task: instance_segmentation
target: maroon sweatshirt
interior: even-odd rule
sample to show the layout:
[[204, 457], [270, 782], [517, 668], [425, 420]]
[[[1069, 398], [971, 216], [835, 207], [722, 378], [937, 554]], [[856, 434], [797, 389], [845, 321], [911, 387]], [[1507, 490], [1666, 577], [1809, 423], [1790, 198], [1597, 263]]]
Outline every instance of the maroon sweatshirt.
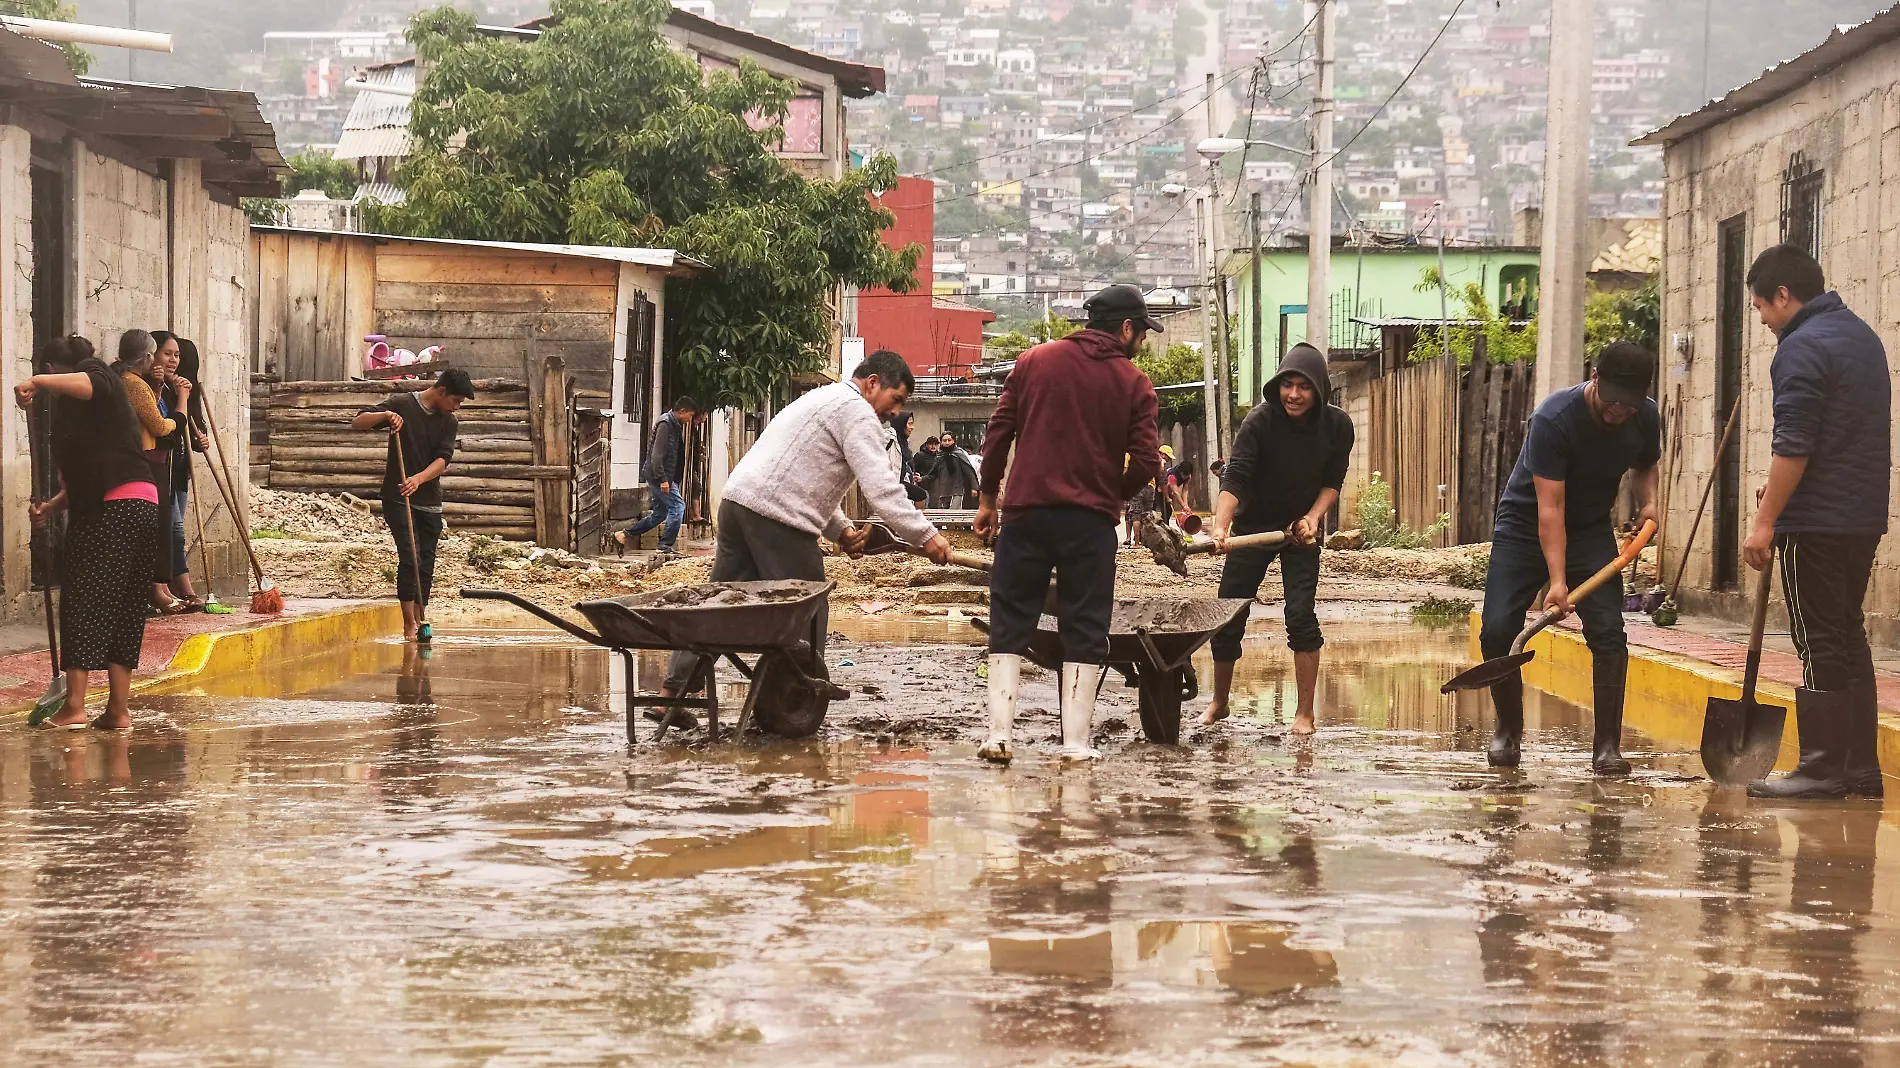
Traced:
[[[1148, 378], [1124, 355], [1119, 339], [1101, 330], [1082, 330], [1065, 338], [1039, 345], [1023, 353], [1008, 377], [984, 439], [980, 490], [995, 494], [1008, 473], [1008, 487], [1002, 501], [1004, 513], [1039, 507], [1080, 507], [1117, 520], [1125, 503], [1159, 473], [1157, 396]], [[1015, 464], [1008, 464], [1012, 445], [1018, 447]]]

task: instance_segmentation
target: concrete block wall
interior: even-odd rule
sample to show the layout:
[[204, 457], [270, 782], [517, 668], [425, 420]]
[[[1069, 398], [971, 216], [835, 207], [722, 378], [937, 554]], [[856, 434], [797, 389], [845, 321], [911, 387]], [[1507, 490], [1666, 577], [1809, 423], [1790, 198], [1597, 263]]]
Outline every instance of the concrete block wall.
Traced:
[[[1725, 412], [1716, 410], [1719, 339], [1718, 236], [1721, 222], [1747, 213], [1745, 261], [1781, 241], [1783, 174], [1797, 151], [1824, 172], [1821, 257], [1831, 287], [1881, 334], [1892, 362], [1900, 345], [1900, 42], [1869, 52], [1780, 99], [1669, 147], [1665, 155], [1663, 348], [1663, 403], [1668, 421], [1680, 396], [1680, 416], [1664, 424], [1669, 476], [1666, 489], [1665, 574], [1673, 575], [1715, 456]], [[1742, 506], [1734, 521], [1744, 536], [1752, 519], [1754, 490], [1764, 483], [1771, 454], [1772, 396], [1769, 369], [1777, 340], [1750, 309], [1745, 309], [1742, 412], [1737, 430], [1742, 458]], [[1745, 590], [1714, 591], [1714, 504], [1688, 554], [1684, 601], [1689, 607], [1744, 619], [1748, 600]], [[1883, 542], [1866, 605], [1870, 630], [1880, 644], [1900, 644], [1900, 538]], [[1670, 338], [1688, 334], [1693, 349], [1686, 357], [1671, 350]], [[1894, 483], [1893, 501], [1900, 506], [1900, 483]]]

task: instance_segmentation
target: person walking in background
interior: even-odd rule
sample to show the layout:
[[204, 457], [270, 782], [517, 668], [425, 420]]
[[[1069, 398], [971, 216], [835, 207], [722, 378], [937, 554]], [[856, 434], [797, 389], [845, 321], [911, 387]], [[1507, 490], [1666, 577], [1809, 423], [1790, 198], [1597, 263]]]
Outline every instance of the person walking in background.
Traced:
[[[1318, 537], [1323, 519], [1339, 498], [1356, 438], [1352, 420], [1343, 410], [1330, 404], [1330, 383], [1324, 354], [1303, 342], [1290, 349], [1235, 436], [1231, 463], [1224, 463], [1211, 533], [1221, 553], [1230, 536], [1285, 530], [1289, 540], [1279, 548], [1251, 547], [1225, 554], [1218, 597], [1254, 600], [1273, 560], [1280, 560], [1287, 644], [1293, 656], [1298, 703], [1292, 733], [1314, 734], [1317, 678], [1324, 641], [1315, 607], [1322, 549]], [[1235, 666], [1240, 658], [1248, 618], [1244, 615], [1222, 627], [1211, 643], [1215, 671], [1212, 697], [1201, 722], [1210, 725], [1227, 717]]]
[[991, 619], [988, 668], [989, 730], [977, 756], [993, 763], [1009, 763], [1023, 655], [1039, 624], [1053, 570], [1055, 576], [1058, 632], [1063, 648], [1059, 695], [1064, 759], [1091, 759], [1098, 755], [1090, 746], [1093, 714], [1106, 655], [1114, 602], [1117, 543], [1114, 528], [1127, 500], [1160, 471], [1156, 391], [1132, 359], [1149, 332], [1160, 332], [1137, 285], [1117, 283], [1087, 300], [1088, 326], [1068, 337], [1033, 347], [1019, 358], [1007, 379], [985, 433], [976, 533], [997, 545], [991, 578]]
[[941, 461], [940, 440], [935, 437], [926, 437], [912, 457], [912, 467], [916, 487], [922, 492], [922, 496], [911, 495], [912, 499], [920, 507], [930, 507], [930, 486], [934, 484], [937, 469]]
[[[382, 403], [360, 412], [350, 424], [357, 430], [386, 430], [390, 436], [381, 491], [382, 515], [392, 534], [398, 557], [397, 589], [407, 640], [417, 640], [421, 619], [421, 605], [433, 583], [436, 549], [444, 528], [441, 477], [453, 458], [458, 426], [457, 413], [465, 401], [474, 399], [477, 394], [467, 370], [452, 368], [442, 371], [431, 385], [420, 391], [399, 391]], [[413, 539], [410, 518], [413, 514]]]
[[913, 504], [925, 501], [928, 495], [923, 489], [915, 468], [916, 456], [908, 442], [915, 418], [911, 413], [900, 410], [890, 417], [889, 422], [900, 459], [899, 475], [907, 496]]
[[174, 432], [158, 442], [171, 456], [169, 501], [161, 501], [161, 512], [168, 512], [172, 578], [168, 592], [185, 602], [190, 611], [202, 610], [204, 602], [194, 591], [189, 568], [189, 540], [185, 525], [193, 472], [192, 452], [204, 452], [209, 444], [203, 410], [203, 398], [199, 383], [199, 355], [196, 345], [188, 339], [157, 330], [152, 334], [158, 346], [154, 369], [164, 375], [164, 383], [157, 393], [162, 412], [177, 424]]
[[[1127, 503], [1124, 510], [1125, 540], [1127, 547], [1137, 547], [1141, 545], [1141, 532], [1144, 524], [1166, 514], [1161, 507], [1163, 490], [1158, 476], [1144, 483], [1134, 496]], [[1166, 446], [1162, 446], [1157, 457], [1163, 457], [1172, 451]], [[1157, 469], [1164, 462], [1157, 458]]]
[[684, 426], [691, 422], [698, 410], [697, 402], [691, 396], [680, 396], [669, 411], [656, 420], [641, 467], [642, 477], [648, 482], [651, 508], [644, 516], [613, 536], [618, 554], [624, 555], [625, 549], [654, 527], [661, 527], [658, 550], [662, 556], [677, 556], [677, 538], [684, 516], [683, 480], [685, 457]]
[[[137, 329], [126, 331], [120, 336], [118, 358], [112, 369], [120, 375], [125, 394], [138, 423], [141, 445], [159, 501], [169, 504], [172, 452], [159, 444], [176, 432], [179, 422], [163, 412], [152, 381], [169, 378], [169, 371], [156, 371], [158, 344], [153, 334]], [[189, 604], [173, 595], [170, 586], [174, 574], [170, 523], [162, 523], [152, 550], [149, 599], [152, 610], [160, 614], [177, 614], [190, 610]], [[177, 351], [169, 333], [167, 368]], [[188, 401], [189, 387], [181, 383], [179, 392]]]
[[[159, 498], [142, 445], [141, 426], [133, 412], [124, 378], [95, 358], [92, 344], [77, 335], [48, 342], [40, 351], [39, 365], [46, 369], [14, 387], [17, 404], [27, 410], [42, 390], [52, 396], [51, 454], [62, 485], [57, 494], [32, 508], [33, 524], [46, 524], [63, 511], [67, 517], [59, 609], [61, 668], [68, 680], [66, 705], [46, 723], [53, 729], [87, 724], [86, 696], [92, 671], [108, 672], [109, 694], [105, 712], [91, 724], [101, 729], [129, 729], [132, 725], [128, 704], [132, 674], [139, 664], [148, 609], [150, 566], [161, 520]], [[134, 350], [149, 346], [150, 336], [136, 330]]]
[[1790, 774], [1749, 784], [1750, 796], [1778, 798], [1884, 797], [1884, 785], [1878, 755], [1878, 698], [1875, 670], [1862, 609], [1879, 544], [1887, 530], [1891, 471], [1891, 379], [1886, 353], [1877, 333], [1826, 286], [1823, 269], [1806, 251], [1785, 244], [1762, 252], [1745, 278], [1762, 323], [1777, 333], [1778, 344], [1769, 372], [1773, 389], [1772, 454], [1767, 481], [1757, 494], [1758, 509], [1743, 547], [1747, 564], [1759, 571], [1772, 566], [1777, 550], [1794, 643], [1803, 663], [1803, 685], [1795, 692], [1800, 761]]
[[940, 436], [935, 480], [930, 492], [935, 507], [942, 509], [969, 508], [969, 497], [978, 491], [978, 474], [972, 458], [957, 442], [953, 434], [945, 433]]

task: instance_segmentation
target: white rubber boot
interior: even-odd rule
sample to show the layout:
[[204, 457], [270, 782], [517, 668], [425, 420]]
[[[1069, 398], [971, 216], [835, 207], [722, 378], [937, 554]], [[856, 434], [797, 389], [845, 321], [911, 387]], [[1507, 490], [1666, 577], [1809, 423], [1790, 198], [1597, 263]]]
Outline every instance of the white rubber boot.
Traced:
[[978, 750], [978, 758], [1005, 766], [1013, 757], [1011, 745], [1013, 725], [1017, 710], [1020, 679], [1023, 659], [1020, 655], [991, 653], [988, 658], [989, 737]]
[[1101, 665], [1064, 663], [1061, 670], [1060, 699], [1063, 743], [1060, 753], [1063, 760], [1091, 760], [1099, 758], [1101, 754], [1090, 746], [1093, 717], [1101, 676]]

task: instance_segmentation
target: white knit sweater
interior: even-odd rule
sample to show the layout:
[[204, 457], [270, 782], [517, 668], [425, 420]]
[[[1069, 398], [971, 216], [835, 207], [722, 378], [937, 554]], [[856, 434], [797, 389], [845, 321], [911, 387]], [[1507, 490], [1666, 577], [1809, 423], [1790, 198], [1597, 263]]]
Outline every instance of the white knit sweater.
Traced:
[[766, 517], [837, 542], [849, 522], [840, 505], [855, 480], [880, 517], [906, 542], [921, 546], [938, 532], [912, 504], [886, 459], [884, 425], [854, 384], [848, 381], [813, 389], [779, 412], [726, 481], [722, 497]]

